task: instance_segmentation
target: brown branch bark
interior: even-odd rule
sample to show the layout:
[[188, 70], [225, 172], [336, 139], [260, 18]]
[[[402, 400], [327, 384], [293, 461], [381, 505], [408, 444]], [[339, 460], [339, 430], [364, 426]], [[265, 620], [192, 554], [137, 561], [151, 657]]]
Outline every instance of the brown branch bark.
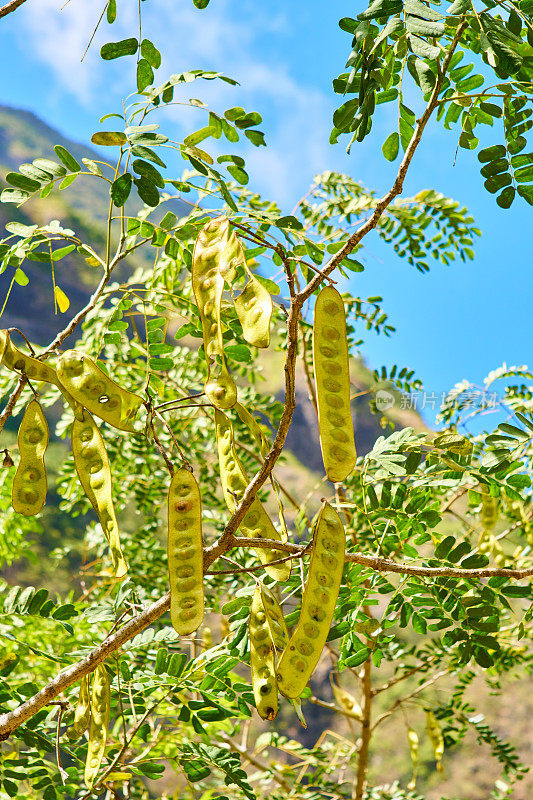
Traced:
[[[63, 671], [40, 691], [16, 709], [0, 716], [0, 741], [7, 738], [16, 728], [30, 718], [67, 688], [95, 669], [98, 664], [104, 661], [113, 653], [169, 610], [170, 604], [170, 592], [141, 612], [116, 633], [109, 637], [82, 660]], [[420, 576], [439, 577], [479, 577], [502, 576], [519, 579], [533, 575], [533, 568], [522, 570], [491, 568], [480, 569], [440, 568], [409, 566], [396, 563], [384, 558], [357, 553], [351, 553], [346, 555], [346, 561], [360, 564], [379, 571], [389, 571]], [[304, 547], [275, 541], [256, 539], [232, 539], [226, 541], [225, 550], [230, 549], [236, 543], [247, 546], [275, 548], [300, 555]], [[204, 571], [221, 555], [220, 548], [210, 548], [204, 554]]]
[[12, 0], [4, 5], [5, 6], [0, 7], [0, 18], [4, 17], [16, 10], [19, 6], [23, 4], [26, 0]]

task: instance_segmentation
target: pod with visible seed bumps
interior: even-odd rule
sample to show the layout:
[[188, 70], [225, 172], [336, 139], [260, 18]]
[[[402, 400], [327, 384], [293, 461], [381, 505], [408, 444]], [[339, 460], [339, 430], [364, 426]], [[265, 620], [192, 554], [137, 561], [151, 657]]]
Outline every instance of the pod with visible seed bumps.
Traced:
[[290, 637], [282, 610], [273, 592], [265, 585], [261, 581], [260, 586], [262, 601], [272, 641], [277, 651], [283, 651], [288, 643]]
[[242, 247], [239, 242], [241, 257], [240, 262], [244, 267], [248, 280], [244, 289], [234, 301], [235, 309], [243, 330], [244, 339], [253, 346], [260, 348], [267, 348], [270, 343], [270, 324], [273, 308], [272, 298], [267, 290], [251, 271], [245, 257]]
[[170, 614], [173, 627], [180, 635], [187, 635], [193, 632], [201, 625], [204, 615], [202, 513], [200, 490], [194, 475], [187, 469], [183, 467], [175, 471], [170, 484], [168, 496], [168, 529], [167, 548], [171, 601]]
[[57, 386], [71, 407], [76, 417], [81, 419], [82, 413], [82, 407], [62, 385], [54, 368], [31, 356], [24, 353], [12, 344], [8, 330], [0, 330], [0, 363], [5, 365], [9, 369], [26, 376], [32, 381], [45, 381]]
[[310, 678], [317, 664], [326, 641], [335, 609], [343, 571], [345, 551], [345, 534], [343, 525], [337, 513], [328, 503], [324, 502], [319, 514], [315, 530], [312, 554], [302, 600], [302, 607], [299, 619], [288, 644], [282, 653], [277, 670], [278, 688], [288, 698], [299, 697]]
[[105, 751], [110, 713], [110, 684], [108, 675], [104, 664], [99, 664], [95, 670], [91, 698], [91, 713], [88, 748], [85, 769], [85, 781], [89, 789], [93, 786]]
[[263, 719], [272, 720], [276, 717], [278, 710], [278, 697], [274, 656], [274, 645], [270, 635], [270, 631], [262, 599], [261, 587], [257, 584], [251, 605], [249, 627], [250, 651], [250, 660], [252, 679], [252, 684], [257, 711]]
[[431, 745], [433, 750], [437, 768], [439, 772], [443, 773], [442, 759], [444, 752], [444, 741], [441, 729], [435, 716], [432, 711], [426, 709], [426, 728]]
[[44, 456], [49, 440], [49, 434], [47, 422], [40, 405], [37, 401], [31, 400], [26, 409], [18, 433], [18, 444], [20, 455], [20, 460], [14, 477], [12, 489], [12, 505], [15, 511], [26, 516], [34, 516], [41, 510], [46, 500], [47, 486], [47, 481]]
[[239, 244], [234, 233], [230, 234], [228, 220], [223, 217], [219, 217], [208, 222], [201, 230], [195, 243], [192, 267], [192, 286], [200, 315], [203, 333], [203, 340], [208, 373], [204, 389], [207, 397], [217, 408], [228, 409], [234, 405], [237, 399], [237, 389], [235, 383], [228, 370], [224, 356], [221, 313], [221, 304], [225, 281], [231, 284], [235, 277], [235, 268], [240, 258]]
[[327, 477], [332, 482], [342, 482], [352, 471], [356, 463], [356, 454], [353, 425], [350, 406], [350, 386], [349, 359], [344, 304], [341, 296], [337, 290], [329, 286], [322, 289], [317, 297], [314, 314], [313, 335], [313, 358], [317, 398], [319, 431], [323, 461]]
[[481, 508], [481, 521], [483, 528], [487, 531], [491, 531], [495, 526], [499, 517], [499, 499], [490, 495], [486, 486], [480, 486], [482, 503]]
[[90, 715], [89, 679], [86, 674], [81, 680], [77, 705], [75, 711], [74, 721], [72, 725], [67, 731], [67, 736], [71, 739], [79, 738], [85, 731], [89, 725]]
[[75, 466], [81, 485], [97, 514], [103, 531], [108, 541], [113, 565], [115, 577], [122, 577], [127, 571], [127, 566], [121, 548], [118, 526], [112, 499], [112, 479], [109, 461], [102, 436], [94, 420], [89, 412], [85, 410], [83, 421], [75, 420], [72, 427], [71, 440]]
[[[225, 500], [229, 510], [233, 511], [244, 493], [249, 482], [236, 452], [234, 444], [233, 430], [230, 420], [222, 411], [215, 409], [215, 425], [222, 487]], [[240, 530], [244, 536], [251, 538], [265, 538], [280, 541], [281, 537], [258, 498], [256, 496], [240, 525]], [[257, 548], [257, 555], [265, 567], [266, 572], [276, 581], [287, 581], [290, 575], [290, 561], [270, 566], [270, 562], [280, 557], [280, 551], [267, 550], [262, 548]]]
[[62, 385], [82, 406], [117, 429], [134, 432], [133, 421], [143, 401], [141, 397], [124, 389], [104, 372], [91, 357], [79, 351], [70, 350], [63, 353], [58, 360], [57, 369], [58, 377]]

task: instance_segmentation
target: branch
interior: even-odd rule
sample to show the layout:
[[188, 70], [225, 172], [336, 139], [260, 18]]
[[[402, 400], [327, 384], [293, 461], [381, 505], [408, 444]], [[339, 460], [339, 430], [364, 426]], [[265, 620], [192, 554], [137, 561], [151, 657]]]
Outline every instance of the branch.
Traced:
[[4, 410], [0, 416], [0, 432], [2, 431], [7, 421], [13, 412], [15, 406], [22, 393], [27, 380], [25, 376], [20, 376], [16, 387], [10, 396]]
[[[287, 355], [284, 368], [285, 376], [285, 401], [282, 416], [271, 448], [265, 459], [261, 468], [248, 485], [240, 502], [236, 507], [226, 526], [222, 535], [217, 542], [205, 551], [213, 560], [226, 551], [231, 540], [260, 489], [269, 477], [283, 449], [296, 404], [295, 387], [295, 373], [298, 350], [298, 325], [303, 301], [294, 295], [291, 288], [291, 303], [287, 321]], [[293, 286], [294, 278], [288, 269], [289, 287]]]
[[2, 7], [0, 7], [0, 18], [6, 16], [16, 10], [19, 6], [23, 4], [26, 0], [11, 0]]
[[377, 203], [375, 209], [371, 215], [352, 235], [341, 249], [334, 255], [323, 269], [321, 275], [316, 275], [297, 297], [303, 301], [307, 300], [320, 285], [325, 277], [331, 273], [354, 249], [358, 245], [362, 238], [375, 228], [383, 213], [393, 200], [402, 192], [404, 180], [425, 128], [438, 103], [438, 98], [451, 60], [466, 25], [465, 20], [458, 25], [456, 33], [442, 64], [440, 72], [425, 110], [417, 123], [414, 133], [406, 150], [395, 180], [391, 188]]
[[[167, 594], [131, 619], [120, 631], [109, 637], [86, 657], [62, 672], [39, 692], [16, 709], [0, 716], [0, 741], [5, 739], [18, 727], [70, 686], [92, 671], [113, 653], [169, 610], [170, 606], [170, 593]], [[424, 567], [399, 564], [389, 559], [358, 553], [347, 553], [345, 561], [353, 563], [357, 563], [380, 572], [393, 572], [415, 576], [476, 578], [500, 576], [518, 579], [533, 576], [533, 568], [518, 570], [494, 568], [468, 569], [441, 567]], [[309, 547], [265, 539], [245, 539], [232, 537], [224, 545], [224, 552], [237, 545], [275, 549], [300, 555]], [[219, 542], [216, 547], [208, 548], [204, 551], [204, 572], [221, 555]], [[243, 571], [252, 571], [253, 567]]]

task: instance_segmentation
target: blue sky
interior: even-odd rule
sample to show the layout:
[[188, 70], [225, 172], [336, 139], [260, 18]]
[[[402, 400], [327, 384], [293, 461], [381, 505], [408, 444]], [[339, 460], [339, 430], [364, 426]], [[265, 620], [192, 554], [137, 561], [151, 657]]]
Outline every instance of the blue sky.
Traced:
[[[190, 0], [149, 0], [144, 4], [144, 35], [160, 46], [165, 58], [157, 76], [199, 67], [216, 68], [241, 81], [239, 89], [222, 88], [213, 82], [188, 90], [188, 96], [200, 96], [222, 110], [233, 104], [262, 112], [269, 146], [246, 153], [252, 185], [282, 203], [289, 212], [316, 173], [329, 169], [344, 171], [380, 193], [389, 187], [396, 169], [385, 161], [380, 152], [394, 113], [386, 110], [377, 114], [373, 134], [347, 157], [344, 142], [332, 148], [327, 142], [336, 100], [330, 81], [343, 69], [351, 39], [336, 26], [340, 17], [357, 15], [364, 3], [312, 0], [238, 0], [213, 0], [206, 11], [197, 11]], [[476, 260], [445, 267], [435, 264], [428, 276], [420, 274], [378, 241], [369, 238], [366, 250], [366, 271], [353, 277], [349, 289], [360, 296], [382, 294], [385, 309], [398, 332], [390, 339], [372, 335], [361, 349], [371, 367], [395, 363], [412, 367], [430, 391], [441, 392], [464, 378], [480, 383], [487, 373], [503, 363], [524, 364], [530, 356], [526, 327], [532, 301], [529, 275], [531, 208], [516, 201], [510, 211], [502, 211], [482, 186], [477, 158], [461, 149], [453, 167], [458, 133], [442, 131], [436, 122], [419, 151], [405, 186], [406, 194], [433, 187], [468, 206], [484, 236], [476, 241]], [[32, 0], [0, 22], [0, 50], [4, 79], [0, 87], [0, 102], [29, 109], [69, 137], [87, 143], [103, 114], [120, 109], [122, 100], [134, 87], [132, 58], [130, 73], [121, 62], [102, 63], [97, 55], [101, 43], [136, 34], [135, 3], [118, 0], [119, 20], [111, 27], [104, 23], [83, 63], [80, 59], [101, 10], [97, 4], [71, 0], [60, 12], [61, 0]], [[199, 115], [197, 121], [178, 107], [170, 112], [164, 124], [176, 138], [204, 124]], [[487, 129], [486, 144], [499, 141], [499, 132]]]

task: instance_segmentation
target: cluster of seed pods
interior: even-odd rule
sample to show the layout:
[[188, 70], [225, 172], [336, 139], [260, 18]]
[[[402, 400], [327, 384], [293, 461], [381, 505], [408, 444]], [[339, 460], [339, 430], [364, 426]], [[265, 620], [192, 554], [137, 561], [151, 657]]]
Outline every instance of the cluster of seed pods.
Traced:
[[87, 756], [85, 768], [85, 781], [89, 790], [93, 786], [104, 754], [106, 745], [110, 713], [110, 683], [105, 664], [99, 664], [95, 670], [91, 698], [91, 713]]
[[114, 427], [129, 432], [133, 432], [133, 421], [142, 403], [141, 397], [124, 389], [104, 372], [91, 357], [81, 352], [74, 350], [69, 350], [62, 354], [58, 360], [57, 369], [58, 377], [62, 385], [74, 398], [82, 406]]
[[112, 481], [110, 465], [102, 436], [94, 420], [89, 412], [85, 410], [83, 421], [75, 420], [72, 427], [71, 440], [75, 466], [82, 488], [96, 511], [103, 531], [108, 541], [113, 565], [114, 575], [121, 578], [127, 571], [127, 566], [122, 552], [117, 521], [112, 499]]
[[18, 445], [20, 456], [20, 460], [14, 477], [12, 489], [12, 506], [15, 511], [26, 516], [34, 516], [39, 512], [45, 503], [47, 490], [47, 479], [44, 458], [49, 439], [49, 434], [47, 422], [40, 405], [37, 401], [31, 400], [26, 409], [18, 433]]
[[317, 398], [319, 431], [323, 460], [327, 478], [333, 482], [343, 481], [352, 471], [356, 462], [356, 454], [353, 425], [350, 407], [350, 379], [344, 303], [341, 296], [337, 290], [329, 286], [322, 289], [317, 297], [314, 314], [313, 335], [313, 356]]
[[[221, 410], [215, 408], [215, 424], [221, 481], [224, 497], [229, 510], [233, 511], [243, 495], [249, 482], [236, 452], [234, 444], [233, 428], [229, 419]], [[280, 541], [281, 537], [259, 499], [256, 496], [240, 525], [240, 530], [244, 536], [251, 538], [264, 538]], [[268, 574], [276, 581], [287, 581], [290, 575], [290, 561], [270, 566], [270, 562], [279, 558], [279, 552], [258, 547], [256, 551]]]
[[277, 667], [277, 677], [279, 690], [290, 699], [299, 697], [315, 669], [326, 641], [335, 609], [343, 571], [345, 551], [345, 534], [343, 525], [337, 513], [328, 503], [324, 502], [319, 514], [314, 536], [313, 549], [303, 596], [300, 617], [289, 642], [284, 650]]
[[196, 479], [188, 469], [183, 467], [175, 471], [170, 484], [168, 496], [168, 531], [167, 548], [171, 601], [170, 615], [173, 626], [180, 635], [188, 635], [197, 629], [202, 623], [204, 615], [203, 566], [202, 514], [200, 490]]
[[258, 583], [255, 590], [251, 606], [249, 623], [250, 657], [252, 684], [257, 711], [262, 718], [268, 720], [274, 719], [278, 711], [278, 696], [276, 676], [274, 647], [264, 606], [261, 588]]
[[230, 234], [229, 222], [226, 218], [220, 217], [208, 222], [201, 230], [195, 242], [192, 269], [192, 285], [200, 316], [202, 326], [204, 347], [208, 373], [205, 385], [205, 392], [209, 400], [218, 408], [229, 409], [234, 405], [237, 399], [237, 391], [235, 383], [228, 370], [224, 356], [221, 314], [221, 304], [225, 281], [229, 284], [235, 279], [236, 267], [240, 254], [236, 237]]

